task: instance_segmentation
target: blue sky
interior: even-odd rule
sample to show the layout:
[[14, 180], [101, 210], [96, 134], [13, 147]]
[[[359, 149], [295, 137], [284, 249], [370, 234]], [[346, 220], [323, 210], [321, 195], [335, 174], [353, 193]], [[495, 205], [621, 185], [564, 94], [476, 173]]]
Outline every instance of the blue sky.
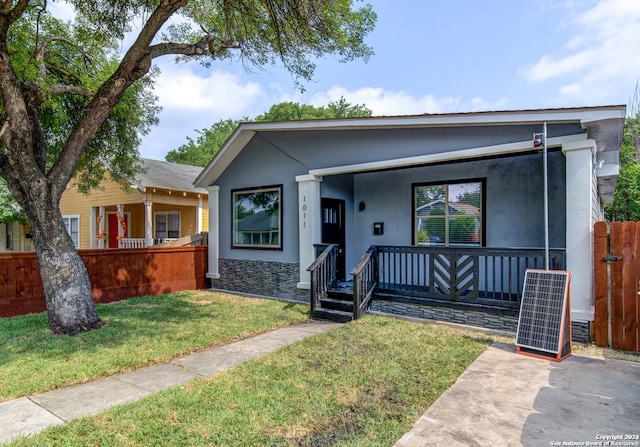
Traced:
[[320, 106], [344, 96], [349, 103], [366, 105], [376, 115], [399, 115], [627, 104], [635, 89], [640, 72], [640, 0], [368, 0], [378, 15], [377, 27], [367, 40], [376, 53], [367, 64], [361, 61], [343, 64], [330, 57], [319, 61], [313, 81], [305, 83], [306, 92], [297, 90], [290, 75], [279, 67], [268, 67], [263, 71], [246, 72], [240, 63], [220, 62], [205, 70], [197, 63], [175, 64], [172, 57], [157, 61], [161, 71], [155, 92], [163, 109], [159, 123], [143, 141], [140, 151], [145, 158], [163, 159], [168, 151], [186, 143], [186, 136], [197, 137], [195, 130], [209, 127], [219, 119], [253, 117], [268, 110], [271, 105], [284, 101], [292, 101]]

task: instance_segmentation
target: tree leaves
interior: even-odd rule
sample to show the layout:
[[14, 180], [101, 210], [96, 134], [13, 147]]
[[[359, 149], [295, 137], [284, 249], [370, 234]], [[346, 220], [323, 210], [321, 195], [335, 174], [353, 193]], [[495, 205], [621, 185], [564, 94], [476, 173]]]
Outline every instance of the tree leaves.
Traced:
[[633, 117], [627, 117], [625, 124], [624, 136], [620, 154], [620, 161], [621, 167], [614, 195], [614, 203], [605, 207], [605, 213], [607, 221], [640, 221], [640, 171], [639, 152], [640, 142], [639, 138], [640, 130], [640, 113]]
[[284, 102], [273, 105], [268, 111], [256, 117], [252, 120], [245, 118], [241, 120], [221, 120], [213, 124], [210, 128], [197, 131], [199, 135], [195, 141], [187, 136], [187, 143], [169, 152], [165, 158], [168, 161], [197, 166], [206, 166], [241, 122], [251, 121], [258, 122], [289, 121], [320, 119], [370, 117], [373, 113], [363, 105], [351, 105], [342, 96], [338, 101], [329, 103], [326, 107], [320, 107], [292, 102]]

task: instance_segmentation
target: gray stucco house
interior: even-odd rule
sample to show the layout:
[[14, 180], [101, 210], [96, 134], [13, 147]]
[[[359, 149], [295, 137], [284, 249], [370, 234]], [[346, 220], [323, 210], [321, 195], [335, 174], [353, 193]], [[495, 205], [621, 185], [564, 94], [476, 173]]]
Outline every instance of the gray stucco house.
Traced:
[[[512, 330], [525, 268], [541, 268], [547, 234], [551, 267], [571, 272], [571, 307], [574, 330], [585, 334], [594, 317], [592, 291], [592, 223], [603, 219], [603, 205], [612, 201], [619, 168], [619, 154], [626, 111], [624, 106], [596, 107], [285, 122], [241, 124], [196, 180], [195, 185], [209, 190], [209, 277], [214, 288], [309, 301], [312, 275], [307, 269], [327, 244], [337, 243], [337, 279], [349, 281], [351, 270], [368, 251], [374, 257], [378, 287], [389, 293], [374, 293], [373, 308]], [[544, 204], [545, 178], [542, 150], [532, 147], [533, 134], [541, 132], [547, 123], [548, 228], [545, 232]]]

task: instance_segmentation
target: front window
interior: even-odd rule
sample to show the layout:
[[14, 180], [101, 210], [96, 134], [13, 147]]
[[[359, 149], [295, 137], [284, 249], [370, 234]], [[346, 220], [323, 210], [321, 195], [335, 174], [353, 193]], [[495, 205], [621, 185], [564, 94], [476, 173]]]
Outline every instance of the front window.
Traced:
[[232, 248], [255, 248], [282, 249], [282, 215], [281, 211], [282, 195], [282, 186], [275, 186], [232, 191], [233, 219], [232, 227], [233, 231]]
[[79, 248], [79, 223], [80, 217], [77, 215], [73, 216], [63, 216], [64, 224], [67, 232], [70, 236], [76, 248]]
[[423, 246], [482, 246], [483, 202], [482, 198], [483, 192], [483, 181], [471, 181], [473, 182], [438, 184], [414, 185], [414, 245]]
[[172, 239], [180, 237], [180, 212], [159, 212], [155, 214], [155, 239]]

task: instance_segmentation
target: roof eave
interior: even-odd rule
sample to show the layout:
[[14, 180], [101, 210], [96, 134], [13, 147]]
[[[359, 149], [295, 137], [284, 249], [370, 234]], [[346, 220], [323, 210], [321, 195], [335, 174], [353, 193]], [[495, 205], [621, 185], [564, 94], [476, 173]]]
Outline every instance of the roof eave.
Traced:
[[[586, 129], [597, 127], [597, 124], [607, 121], [623, 126], [627, 107], [621, 104], [616, 106], [509, 111], [480, 112], [445, 114], [339, 119], [296, 121], [243, 123], [239, 125], [223, 146], [193, 182], [196, 187], [205, 188], [214, 183], [239, 154], [257, 132], [331, 130], [383, 129], [400, 128], [506, 125], [541, 123], [553, 123], [574, 122], [579, 123]], [[615, 150], [615, 143], [613, 146], [610, 150]]]

